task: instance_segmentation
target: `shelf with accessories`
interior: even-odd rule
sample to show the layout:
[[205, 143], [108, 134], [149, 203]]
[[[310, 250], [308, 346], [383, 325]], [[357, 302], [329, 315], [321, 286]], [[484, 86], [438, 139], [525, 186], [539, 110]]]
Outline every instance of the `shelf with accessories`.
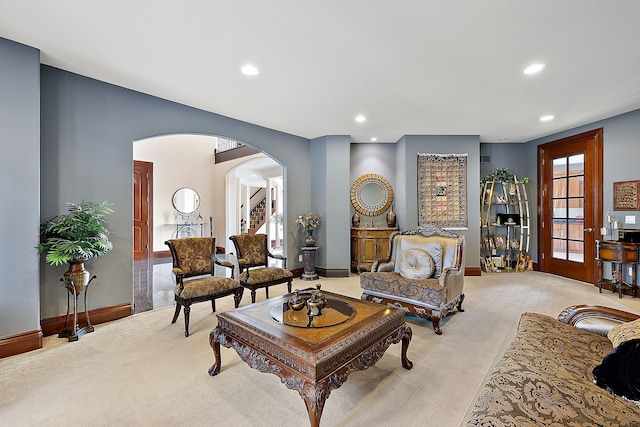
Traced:
[[529, 254], [530, 234], [530, 215], [528, 199], [526, 188], [527, 179], [520, 180], [513, 174], [506, 174], [493, 177], [483, 183], [481, 199], [481, 268], [487, 272], [501, 272], [524, 271], [531, 268], [532, 264]]

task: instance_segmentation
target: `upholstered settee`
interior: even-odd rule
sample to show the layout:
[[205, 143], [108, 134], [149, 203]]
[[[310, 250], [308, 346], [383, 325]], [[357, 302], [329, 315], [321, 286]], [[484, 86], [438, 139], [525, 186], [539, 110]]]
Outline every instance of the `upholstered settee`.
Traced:
[[[466, 426], [640, 426], [640, 402], [635, 402], [610, 389], [619, 379], [639, 393], [640, 353], [639, 340], [630, 340], [614, 348], [611, 338], [611, 329], [623, 327], [637, 323], [638, 315], [600, 306], [573, 306], [563, 311], [556, 319], [542, 314], [524, 313], [521, 317], [516, 337], [489, 374], [471, 411]], [[624, 356], [619, 349], [636, 347]]]
[[457, 307], [458, 311], [463, 311], [462, 304], [464, 297], [464, 273], [465, 239], [463, 235], [457, 235], [433, 226], [426, 226], [403, 232], [395, 232], [389, 237], [390, 249], [388, 258], [374, 262], [371, 272], [360, 273], [360, 284], [363, 291], [361, 299], [401, 308], [410, 313], [423, 318], [430, 317], [436, 334], [442, 334], [440, 321]]

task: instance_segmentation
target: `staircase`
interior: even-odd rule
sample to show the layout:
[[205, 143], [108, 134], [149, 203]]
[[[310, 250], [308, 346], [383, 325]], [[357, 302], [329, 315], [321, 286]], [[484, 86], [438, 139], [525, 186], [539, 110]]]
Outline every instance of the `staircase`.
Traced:
[[249, 223], [248, 234], [255, 234], [260, 227], [264, 224], [266, 216], [266, 197], [260, 201], [251, 209], [250, 214], [250, 219]]

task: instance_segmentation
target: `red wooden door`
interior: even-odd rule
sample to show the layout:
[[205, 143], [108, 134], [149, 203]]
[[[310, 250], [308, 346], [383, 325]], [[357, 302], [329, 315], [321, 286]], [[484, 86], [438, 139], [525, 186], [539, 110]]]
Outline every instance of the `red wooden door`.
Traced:
[[140, 260], [149, 258], [152, 245], [152, 236], [150, 233], [152, 218], [152, 205], [151, 201], [153, 164], [149, 162], [137, 161], [134, 160], [133, 211], [134, 260]]
[[539, 209], [538, 213], [539, 257], [540, 270], [546, 272], [586, 282], [596, 283], [595, 242], [599, 235], [599, 228], [602, 221], [602, 181], [603, 177], [602, 128], [538, 146], [539, 182]]

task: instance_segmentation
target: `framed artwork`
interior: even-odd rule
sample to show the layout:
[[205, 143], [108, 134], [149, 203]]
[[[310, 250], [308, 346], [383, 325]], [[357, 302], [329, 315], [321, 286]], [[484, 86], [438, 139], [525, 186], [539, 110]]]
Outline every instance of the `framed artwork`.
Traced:
[[640, 201], [638, 195], [638, 191], [640, 187], [640, 179], [631, 181], [613, 182], [613, 210], [640, 210]]
[[484, 240], [484, 244], [485, 248], [490, 249], [495, 249], [494, 242], [493, 238], [489, 237], [486, 237]]
[[520, 245], [520, 244], [519, 240], [514, 238], [515, 239], [511, 239], [509, 243], [510, 247], [510, 248], [515, 249], [519, 249]]
[[442, 228], [457, 229], [464, 229], [468, 227], [467, 214], [467, 154], [424, 154], [418, 153], [417, 160], [418, 182], [418, 226], [424, 226], [431, 224]]
[[495, 246], [496, 249], [501, 249], [501, 250], [506, 248], [506, 239], [504, 234], [495, 234], [494, 238]]

